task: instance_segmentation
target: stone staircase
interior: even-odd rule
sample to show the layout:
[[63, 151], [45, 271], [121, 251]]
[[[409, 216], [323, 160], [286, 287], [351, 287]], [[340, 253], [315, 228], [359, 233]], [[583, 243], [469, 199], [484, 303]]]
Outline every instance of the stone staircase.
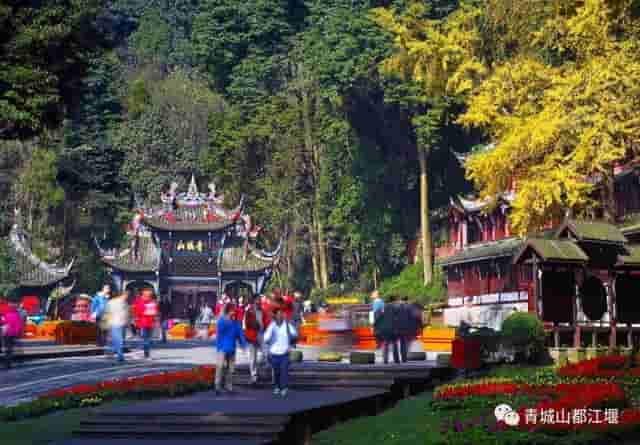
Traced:
[[93, 445], [126, 440], [127, 445], [136, 443], [145, 444], [149, 442], [171, 445], [175, 443], [185, 445], [205, 440], [212, 445], [263, 445], [275, 443], [285, 445], [310, 444], [310, 438], [313, 433], [331, 426], [343, 420], [361, 415], [374, 415], [393, 405], [397, 401], [421, 390], [449, 373], [439, 374], [440, 369], [426, 363], [397, 365], [355, 365], [340, 363], [303, 362], [292, 364], [290, 371], [290, 393], [285, 399], [271, 395], [271, 370], [265, 367], [260, 371], [258, 385], [250, 385], [249, 366], [241, 365], [236, 368], [233, 381], [235, 394], [224, 394], [217, 396], [211, 391], [196, 394], [180, 399], [166, 399], [103, 410], [98, 409], [74, 431], [75, 440], [69, 445]]
[[238, 439], [249, 443], [262, 444], [272, 443], [278, 439], [279, 434], [283, 432], [290, 419], [290, 416], [262, 414], [255, 415], [220, 413], [195, 414], [191, 413], [171, 413], [167, 414], [147, 413], [112, 413], [94, 414], [81, 423], [80, 427], [74, 431], [74, 436], [86, 438], [121, 438], [134, 439], [138, 438], [163, 440], [178, 439], [186, 437], [192, 438], [205, 437], [214, 441], [226, 441]]

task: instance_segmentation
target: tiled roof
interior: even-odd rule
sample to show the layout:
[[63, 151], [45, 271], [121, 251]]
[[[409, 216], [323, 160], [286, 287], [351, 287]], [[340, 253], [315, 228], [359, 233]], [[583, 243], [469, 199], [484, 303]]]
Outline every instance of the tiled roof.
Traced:
[[512, 255], [523, 245], [523, 239], [516, 237], [512, 237], [496, 241], [474, 244], [472, 244], [460, 252], [443, 260], [440, 264], [446, 266], [501, 257], [507, 257]]
[[625, 248], [628, 252], [628, 255], [619, 255], [618, 260], [616, 264], [618, 266], [640, 266], [640, 246], [625, 246]]
[[568, 231], [580, 241], [593, 241], [597, 242], [623, 244], [628, 241], [617, 226], [603, 221], [591, 220], [568, 220], [558, 228], [558, 235]]
[[33, 254], [29, 246], [28, 236], [19, 226], [14, 225], [10, 233], [9, 239], [13, 248], [20, 285], [26, 287], [42, 287], [52, 285], [63, 280], [68, 277], [73, 263], [73, 261], [65, 267], [60, 267], [47, 263], [43, 261]]
[[229, 272], [260, 271], [273, 266], [275, 260], [264, 257], [260, 257], [260, 255], [250, 249], [245, 256], [244, 240], [239, 238], [233, 238], [225, 241], [220, 270], [223, 272]]
[[155, 243], [151, 235], [147, 233], [139, 237], [138, 256], [134, 256], [130, 245], [124, 249], [118, 249], [110, 251], [105, 251], [98, 246], [103, 261], [110, 266], [116, 269], [133, 272], [145, 272], [156, 271], [159, 266], [161, 255], [160, 248]]
[[234, 223], [234, 219], [230, 216], [219, 216], [216, 220], [208, 219], [204, 206], [193, 209], [177, 209], [169, 213], [154, 213], [144, 217], [144, 223], [154, 229], [168, 231], [218, 231], [230, 226]]
[[545, 261], [574, 262], [586, 262], [590, 259], [585, 253], [575, 242], [568, 240], [564, 240], [537, 238], [529, 238], [514, 258], [514, 262], [518, 262], [528, 250], [532, 250]]

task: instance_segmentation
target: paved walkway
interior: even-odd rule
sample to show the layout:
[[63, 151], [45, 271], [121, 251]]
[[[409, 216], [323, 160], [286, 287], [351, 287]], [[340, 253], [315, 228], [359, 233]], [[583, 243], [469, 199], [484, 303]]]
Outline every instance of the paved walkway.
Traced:
[[[125, 354], [126, 360], [123, 364], [117, 363], [113, 355], [86, 357], [72, 357], [36, 360], [18, 363], [10, 370], [0, 369], [0, 406], [10, 406], [33, 399], [46, 392], [80, 384], [92, 384], [107, 380], [167, 371], [190, 369], [199, 365], [210, 365], [215, 363], [215, 351], [210, 340], [171, 341], [166, 344], [158, 343], [153, 346], [151, 361], [144, 360], [140, 341], [127, 341], [127, 346], [131, 348], [132, 352]], [[320, 352], [316, 347], [300, 347], [306, 360], [315, 360]], [[248, 364], [248, 353], [238, 349], [237, 364]], [[30, 350], [45, 347], [42, 342], [23, 347]]]

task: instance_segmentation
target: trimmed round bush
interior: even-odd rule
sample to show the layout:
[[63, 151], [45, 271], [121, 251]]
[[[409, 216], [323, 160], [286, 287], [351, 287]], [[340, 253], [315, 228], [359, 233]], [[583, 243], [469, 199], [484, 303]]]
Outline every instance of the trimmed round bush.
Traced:
[[296, 350], [292, 350], [291, 352], [290, 350], [289, 357], [291, 362], [302, 362], [303, 358], [303, 355], [302, 351]]
[[426, 360], [426, 353], [424, 352], [408, 352], [407, 357], [408, 361], [422, 361]]
[[350, 363], [355, 364], [371, 364], [375, 363], [375, 353], [371, 352], [351, 352], [349, 357]]
[[451, 363], [451, 354], [449, 353], [441, 353], [436, 356], [436, 362], [438, 366], [450, 367]]
[[513, 347], [516, 352], [516, 361], [535, 361], [541, 358], [544, 349], [545, 336], [544, 327], [542, 321], [534, 314], [526, 312], [514, 312], [503, 322], [501, 335], [505, 343]]

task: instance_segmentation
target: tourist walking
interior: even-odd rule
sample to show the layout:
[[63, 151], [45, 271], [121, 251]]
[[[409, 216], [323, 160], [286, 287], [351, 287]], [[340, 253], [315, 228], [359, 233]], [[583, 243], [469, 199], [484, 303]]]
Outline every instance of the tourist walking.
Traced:
[[380, 311], [384, 308], [384, 300], [380, 296], [378, 290], [375, 290], [371, 293], [370, 298], [372, 302], [372, 309], [369, 315], [369, 320], [371, 325], [375, 325], [376, 313]]
[[197, 330], [198, 332], [198, 338], [209, 339], [209, 328], [212, 322], [214, 317], [214, 313], [210, 306], [205, 302], [202, 306], [200, 314], [198, 318]]
[[171, 304], [167, 295], [161, 300], [159, 309], [160, 313], [161, 333], [162, 343], [167, 343], [167, 333], [170, 315], [171, 313]]
[[264, 359], [264, 352], [262, 349], [263, 337], [264, 333], [262, 311], [258, 302], [259, 297], [256, 295], [245, 308], [243, 322], [243, 327], [246, 340], [248, 344], [249, 352], [249, 364], [251, 379], [251, 384], [257, 384], [259, 365]]
[[408, 297], [403, 297], [402, 299], [398, 298], [396, 302], [395, 318], [394, 323], [395, 333], [399, 343], [400, 355], [401, 360], [403, 363], [408, 361], [408, 356], [409, 344], [415, 334], [415, 324], [411, 308], [408, 303]]
[[152, 344], [152, 333], [159, 310], [153, 294], [153, 291], [149, 289], [145, 289], [142, 293], [142, 297], [138, 302], [135, 308], [136, 322], [136, 326], [139, 330], [143, 343], [144, 356], [146, 359], [150, 359], [150, 352]]
[[304, 320], [304, 313], [303, 296], [301, 292], [297, 291], [294, 294], [294, 298], [292, 306], [292, 322], [294, 326], [298, 331]]
[[5, 368], [10, 369], [12, 364], [12, 357], [16, 339], [21, 336], [25, 325], [15, 302], [10, 302], [2, 317], [2, 338], [4, 343], [5, 363]]
[[187, 319], [189, 320], [191, 330], [195, 329], [195, 322], [198, 315], [198, 312], [196, 307], [194, 303], [189, 303], [186, 310]]
[[298, 334], [294, 327], [285, 319], [283, 310], [279, 308], [275, 310], [274, 319], [267, 329], [264, 335], [264, 343], [268, 345], [271, 364], [273, 370], [274, 384], [274, 395], [286, 396], [288, 391], [289, 367], [289, 354], [291, 347], [291, 343], [297, 338]]
[[423, 314], [424, 310], [423, 306], [419, 303], [415, 302], [415, 303], [409, 305], [411, 314], [413, 333], [409, 347], [411, 350], [412, 343], [418, 339], [422, 335], [423, 325]]
[[376, 337], [383, 346], [383, 360], [386, 365], [389, 360], [389, 347], [393, 347], [393, 356], [395, 364], [400, 362], [396, 333], [394, 328], [395, 312], [395, 307], [391, 304], [385, 304], [383, 308], [375, 313], [376, 318], [374, 324], [374, 332]]
[[233, 319], [234, 306], [230, 303], [224, 306], [222, 317], [218, 320], [216, 328], [216, 346], [217, 354], [215, 380], [215, 391], [216, 395], [220, 394], [223, 388], [227, 393], [232, 393], [232, 382], [235, 365], [236, 344], [240, 342], [242, 349], [246, 348], [247, 343], [239, 321]]
[[101, 290], [92, 297], [90, 310], [91, 314], [91, 319], [95, 321], [96, 325], [96, 344], [99, 346], [105, 346], [105, 338], [102, 323], [102, 319], [105, 312], [107, 303], [111, 293], [111, 288], [109, 284], [104, 284]]
[[128, 296], [125, 292], [111, 298], [107, 304], [106, 311], [106, 318], [110, 326], [113, 352], [116, 354], [118, 362], [124, 362], [124, 357], [123, 351], [124, 347], [124, 335], [126, 327], [129, 321], [129, 309], [127, 301]]

